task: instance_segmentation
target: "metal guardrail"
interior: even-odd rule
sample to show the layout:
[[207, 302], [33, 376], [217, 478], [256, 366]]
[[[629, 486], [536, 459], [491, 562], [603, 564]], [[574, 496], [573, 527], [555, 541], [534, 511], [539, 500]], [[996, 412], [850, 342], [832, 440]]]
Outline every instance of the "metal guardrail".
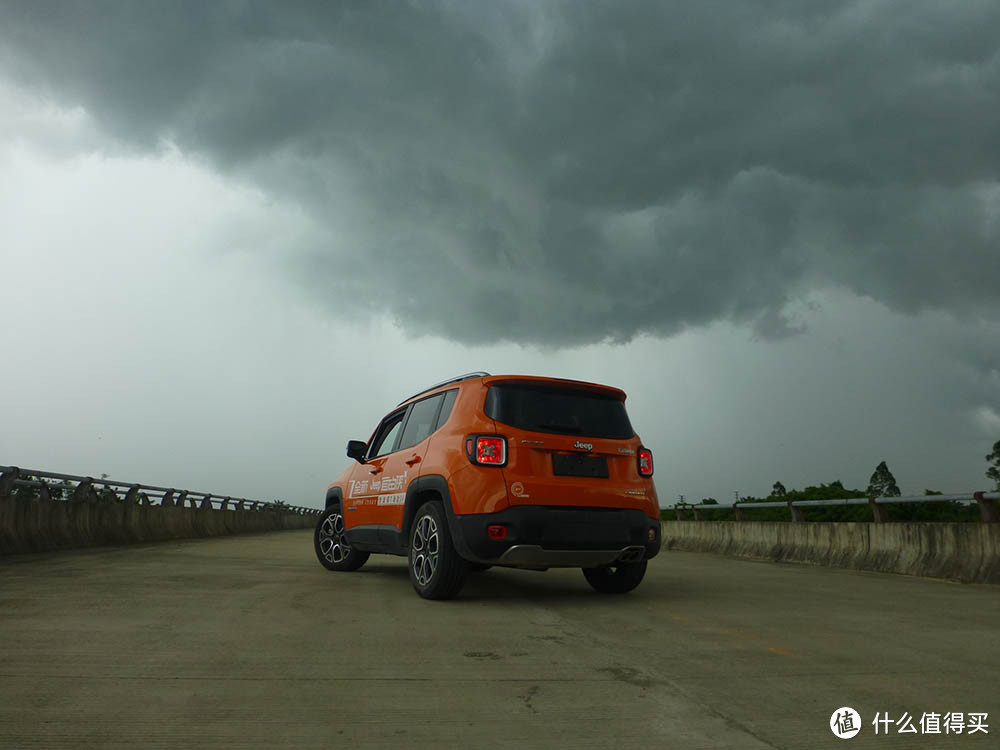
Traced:
[[[205, 509], [289, 512], [304, 515], [317, 515], [323, 512], [319, 509], [278, 503], [271, 501], [258, 501], [204, 492], [126, 482], [105, 478], [86, 477], [0, 465], [0, 502], [10, 497], [16, 487], [31, 487], [37, 490], [39, 499], [72, 502], [116, 502], [131, 504], [188, 507]], [[45, 480], [58, 480], [58, 484]]]
[[739, 502], [729, 505], [677, 503], [662, 509], [676, 511], [677, 520], [685, 520], [686, 515], [690, 510], [696, 520], [704, 520], [704, 511], [717, 510], [733, 510], [738, 521], [750, 520], [747, 516], [747, 510], [770, 508], [789, 508], [792, 522], [806, 522], [804, 509], [812, 507], [835, 507], [865, 505], [871, 506], [875, 523], [887, 522], [888, 518], [880, 506], [895, 504], [944, 502], [949, 501], [978, 505], [982, 520], [989, 523], [1000, 523], [1000, 508], [997, 503], [1000, 499], [1000, 492], [971, 492], [973, 493], [891, 497], [846, 498], [823, 500], [800, 500], [753, 502]]

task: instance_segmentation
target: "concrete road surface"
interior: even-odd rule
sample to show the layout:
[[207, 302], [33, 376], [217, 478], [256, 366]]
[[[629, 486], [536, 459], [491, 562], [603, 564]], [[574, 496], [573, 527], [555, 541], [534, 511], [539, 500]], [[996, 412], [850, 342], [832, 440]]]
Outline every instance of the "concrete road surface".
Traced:
[[[746, 561], [693, 553], [665, 552], [652, 563], [645, 582], [633, 594], [617, 597], [594, 594], [576, 569], [539, 573], [495, 569], [475, 576], [455, 602], [426, 602], [413, 593], [402, 558], [373, 557], [359, 573], [329, 573], [314, 561], [311, 532], [290, 532], [0, 559], [0, 748], [145, 748], [176, 747], [613, 748], [1000, 747], [1000, 588], [888, 575]], [[921, 717], [923, 713], [988, 712], [989, 734], [935, 735], [874, 733], [875, 712]], [[859, 711], [864, 729], [845, 745], [829, 729], [832, 712], [845, 705]]]

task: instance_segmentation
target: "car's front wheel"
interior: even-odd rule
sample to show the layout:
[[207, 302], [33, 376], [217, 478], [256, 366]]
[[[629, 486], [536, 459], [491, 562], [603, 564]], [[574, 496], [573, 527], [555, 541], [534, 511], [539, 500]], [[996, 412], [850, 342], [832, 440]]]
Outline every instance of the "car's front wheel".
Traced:
[[584, 568], [583, 573], [586, 579], [594, 589], [601, 593], [618, 594], [625, 593], [637, 587], [642, 580], [647, 568], [647, 561], [590, 568]]
[[334, 506], [326, 510], [317, 523], [314, 533], [314, 546], [317, 557], [322, 565], [329, 570], [336, 571], [351, 571], [356, 570], [364, 564], [370, 556], [368, 552], [363, 552], [353, 548], [346, 539], [344, 520], [339, 507]]
[[465, 582], [469, 569], [467, 561], [460, 557], [454, 547], [443, 508], [439, 501], [426, 502], [419, 508], [410, 530], [408, 564], [411, 583], [421, 597], [429, 599], [450, 599], [458, 594]]

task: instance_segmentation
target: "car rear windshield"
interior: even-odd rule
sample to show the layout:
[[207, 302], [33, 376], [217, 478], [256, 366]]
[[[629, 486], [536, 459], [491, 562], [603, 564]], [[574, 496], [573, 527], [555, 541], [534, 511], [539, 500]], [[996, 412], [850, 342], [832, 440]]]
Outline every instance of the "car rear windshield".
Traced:
[[631, 439], [634, 435], [623, 402], [612, 396], [579, 389], [516, 385], [497, 385], [489, 387], [484, 408], [486, 415], [497, 421], [516, 428], [541, 432], [611, 439]]

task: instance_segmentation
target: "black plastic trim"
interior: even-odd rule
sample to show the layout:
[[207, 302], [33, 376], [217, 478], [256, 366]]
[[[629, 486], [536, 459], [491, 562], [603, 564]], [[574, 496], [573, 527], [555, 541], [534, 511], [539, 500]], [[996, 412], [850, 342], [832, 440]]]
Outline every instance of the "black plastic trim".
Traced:
[[408, 534], [398, 530], [393, 526], [386, 526], [383, 534], [385, 553], [402, 556], [407, 556], [408, 552]]
[[447, 482], [442, 475], [429, 475], [420, 476], [410, 484], [405, 501], [402, 532], [404, 544], [408, 547], [408, 540], [410, 528], [420, 504], [418, 495], [425, 492], [433, 492], [440, 497], [448, 520], [449, 529], [453, 543], [461, 557], [471, 560], [475, 560], [474, 555], [464, 539], [462, 530], [456, 521], [458, 517], [455, 513]]
[[342, 505], [343, 498], [341, 489], [337, 487], [328, 488], [326, 495], [325, 508], [330, 508], [332, 505], [337, 504]]
[[402, 525], [402, 532], [407, 545], [410, 528], [419, 508], [423, 503], [419, 500], [419, 496], [425, 493], [432, 492], [440, 496], [447, 512], [451, 510], [451, 498], [445, 478], [440, 475], [421, 475], [410, 483], [407, 488], [404, 506]]
[[378, 553], [390, 553], [390, 541], [391, 535], [399, 534], [393, 525], [377, 525], [373, 524], [357, 526], [346, 530], [345, 534], [351, 546], [363, 551]]
[[[660, 549], [660, 523], [641, 510], [585, 507], [539, 506], [513, 506], [497, 513], [456, 515], [449, 519], [453, 537], [461, 555], [476, 562], [493, 563], [509, 548], [515, 545], [535, 545], [554, 550], [573, 550], [616, 549], [632, 546], [641, 546], [646, 550], [645, 559], [656, 557]], [[501, 524], [507, 526], [507, 537], [502, 540], [491, 539], [486, 532], [488, 525]], [[655, 529], [655, 541], [647, 541], [650, 528]]]

